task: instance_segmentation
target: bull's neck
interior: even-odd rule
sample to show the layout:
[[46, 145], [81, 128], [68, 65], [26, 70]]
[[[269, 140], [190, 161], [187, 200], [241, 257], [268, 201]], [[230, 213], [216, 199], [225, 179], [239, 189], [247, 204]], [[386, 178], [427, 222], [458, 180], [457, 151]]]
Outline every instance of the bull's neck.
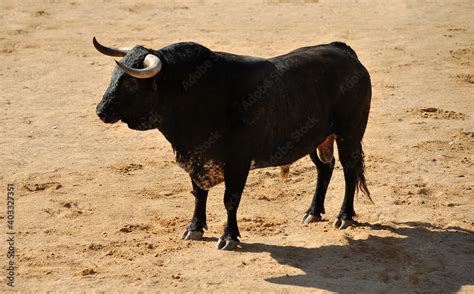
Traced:
[[187, 138], [189, 138], [188, 132], [192, 131], [192, 126], [189, 125], [190, 117], [186, 115], [185, 111], [180, 110], [176, 108], [175, 103], [169, 103], [172, 105], [167, 105], [165, 102], [158, 107], [157, 116], [159, 118], [158, 129], [164, 136], [172, 145], [174, 150], [184, 151], [185, 146], [188, 146], [187, 142]]

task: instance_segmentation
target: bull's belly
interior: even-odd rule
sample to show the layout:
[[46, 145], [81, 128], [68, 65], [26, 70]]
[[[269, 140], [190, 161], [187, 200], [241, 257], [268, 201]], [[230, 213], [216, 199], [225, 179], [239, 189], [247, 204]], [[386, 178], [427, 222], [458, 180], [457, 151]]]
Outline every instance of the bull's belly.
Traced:
[[281, 166], [282, 167], [291, 165], [294, 162], [312, 152], [317, 151], [318, 158], [324, 163], [328, 163], [332, 161], [333, 155], [333, 149], [334, 141], [336, 137], [333, 133], [327, 137], [321, 142], [316, 144], [308, 144], [308, 146], [297, 148], [277, 148], [277, 150], [269, 155], [260, 156], [255, 158], [252, 162], [252, 169], [260, 168]]
[[[186, 171], [194, 182], [203, 190], [208, 190], [217, 185], [225, 181], [224, 174], [224, 163], [219, 163], [211, 160], [201, 164], [197, 165], [190, 162], [185, 162], [179, 161], [178, 165]], [[263, 168], [262, 166], [256, 166], [254, 161], [252, 161], [250, 169]]]
[[[185, 170], [190, 176], [193, 181], [203, 190], [207, 190], [223, 182], [224, 182], [224, 163], [214, 160], [202, 160], [198, 158], [189, 157], [185, 158], [176, 153], [176, 160], [179, 166]], [[329, 163], [333, 157], [333, 144], [335, 136], [334, 135], [330, 135], [320, 144], [309, 148], [309, 150], [301, 149], [295, 152], [285, 153], [284, 149], [267, 156], [257, 157], [252, 160], [250, 168], [251, 170], [261, 168], [281, 166], [288, 172], [288, 165], [307, 155], [311, 150], [311, 148], [315, 148], [312, 150], [317, 150], [318, 157], [325, 163]]]
[[316, 145], [307, 150], [303, 150], [296, 152], [292, 152], [287, 154], [284, 150], [279, 150], [268, 155], [256, 156], [252, 161], [251, 169], [256, 169], [260, 168], [273, 167], [289, 165], [303, 157], [307, 155], [312, 148], [316, 148]]

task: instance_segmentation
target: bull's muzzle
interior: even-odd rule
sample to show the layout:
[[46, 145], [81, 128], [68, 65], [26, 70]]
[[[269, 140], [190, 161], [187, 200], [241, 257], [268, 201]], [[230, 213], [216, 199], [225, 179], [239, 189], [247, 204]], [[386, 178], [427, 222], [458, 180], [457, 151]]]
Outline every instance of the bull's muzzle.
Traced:
[[101, 102], [97, 105], [96, 109], [96, 113], [101, 120], [105, 123], [113, 123], [117, 122], [120, 118], [120, 117], [113, 107], [108, 103], [105, 103]]

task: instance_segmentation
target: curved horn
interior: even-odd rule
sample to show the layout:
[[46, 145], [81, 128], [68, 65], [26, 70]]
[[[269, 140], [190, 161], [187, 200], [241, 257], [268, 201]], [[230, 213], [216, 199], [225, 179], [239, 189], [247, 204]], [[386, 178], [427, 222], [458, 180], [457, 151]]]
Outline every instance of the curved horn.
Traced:
[[120, 68], [125, 72], [130, 75], [136, 78], [143, 79], [149, 78], [154, 76], [158, 74], [161, 71], [162, 63], [158, 56], [151, 54], [147, 54], [143, 62], [145, 67], [142, 69], [137, 69], [128, 67], [125, 65], [121, 63], [116, 60], [115, 61]]
[[93, 44], [96, 49], [100, 52], [105, 55], [117, 57], [121, 57], [125, 56], [130, 49], [131, 48], [119, 48], [107, 47], [102, 45], [97, 41], [95, 37], [93, 37]]

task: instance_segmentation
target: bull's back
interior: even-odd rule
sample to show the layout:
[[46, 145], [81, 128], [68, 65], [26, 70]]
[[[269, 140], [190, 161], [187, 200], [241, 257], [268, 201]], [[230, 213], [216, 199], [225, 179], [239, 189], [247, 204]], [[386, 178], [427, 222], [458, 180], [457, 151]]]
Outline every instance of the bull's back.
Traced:
[[256, 140], [255, 154], [257, 166], [276, 166], [290, 163], [304, 156], [315, 149], [328, 135], [336, 132], [339, 125], [338, 118], [341, 114], [340, 107], [344, 108], [344, 115], [350, 120], [351, 112], [359, 113], [363, 105], [367, 104], [366, 90], [362, 89], [359, 84], [367, 84], [361, 86], [370, 89], [370, 80], [367, 72], [359, 61], [354, 51], [348, 46], [342, 43], [333, 43], [326, 45], [322, 45], [298, 49], [288, 54], [269, 59], [275, 66], [278, 78], [273, 87], [267, 91], [266, 97], [259, 106], [260, 110], [256, 112], [263, 118], [258, 127], [260, 135]]

